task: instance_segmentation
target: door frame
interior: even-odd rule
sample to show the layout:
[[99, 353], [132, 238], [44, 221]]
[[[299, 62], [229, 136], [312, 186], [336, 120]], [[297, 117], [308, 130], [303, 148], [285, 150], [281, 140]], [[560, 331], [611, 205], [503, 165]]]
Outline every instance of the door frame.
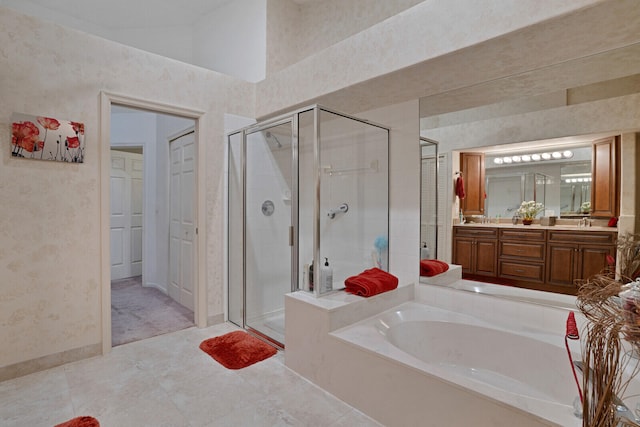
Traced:
[[101, 275], [100, 279], [101, 287], [101, 322], [102, 354], [110, 353], [112, 347], [111, 312], [110, 234], [110, 190], [111, 108], [112, 104], [141, 109], [153, 112], [169, 114], [195, 120], [195, 138], [196, 166], [195, 191], [196, 238], [194, 261], [195, 293], [194, 316], [194, 322], [198, 328], [206, 327], [207, 323], [206, 272], [205, 256], [206, 252], [206, 239], [199, 236], [206, 236], [206, 226], [205, 157], [205, 145], [199, 143], [200, 139], [201, 119], [205, 112], [198, 110], [175, 106], [148, 100], [105, 91], [101, 91], [100, 96], [99, 148], [100, 188], [100, 236], [101, 258], [100, 265]]

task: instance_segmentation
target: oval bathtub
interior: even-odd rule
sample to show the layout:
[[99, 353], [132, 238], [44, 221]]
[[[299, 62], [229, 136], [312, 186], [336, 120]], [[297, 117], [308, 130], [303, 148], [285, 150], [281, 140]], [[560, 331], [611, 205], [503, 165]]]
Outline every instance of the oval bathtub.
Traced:
[[409, 354], [427, 363], [434, 364], [452, 371], [452, 373], [519, 395], [570, 405], [577, 393], [577, 389], [571, 373], [567, 355], [564, 349], [547, 343], [507, 332], [485, 327], [459, 323], [436, 321], [409, 321], [399, 323], [386, 330], [386, 336], [390, 343]]
[[[481, 394], [487, 398], [509, 405], [556, 425], [565, 426], [581, 426], [581, 420], [574, 416], [573, 402], [578, 393], [564, 345], [564, 335], [534, 331], [514, 331], [467, 316], [414, 302], [409, 302], [379, 315], [334, 332], [337, 338], [376, 353], [394, 362], [403, 364]], [[579, 354], [573, 353], [574, 359], [580, 359]], [[574, 351], [580, 351], [577, 343]]]

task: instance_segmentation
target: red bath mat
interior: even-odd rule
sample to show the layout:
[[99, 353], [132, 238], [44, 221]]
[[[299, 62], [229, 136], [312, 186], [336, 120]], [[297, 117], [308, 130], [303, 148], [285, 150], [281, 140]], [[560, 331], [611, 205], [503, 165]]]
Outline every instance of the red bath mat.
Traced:
[[100, 427], [100, 424], [97, 419], [89, 416], [80, 416], [60, 424], [58, 424], [54, 427]]
[[243, 331], [236, 331], [229, 333], [203, 341], [198, 347], [228, 369], [240, 369], [251, 365], [268, 358], [277, 353], [276, 349], [251, 335]]

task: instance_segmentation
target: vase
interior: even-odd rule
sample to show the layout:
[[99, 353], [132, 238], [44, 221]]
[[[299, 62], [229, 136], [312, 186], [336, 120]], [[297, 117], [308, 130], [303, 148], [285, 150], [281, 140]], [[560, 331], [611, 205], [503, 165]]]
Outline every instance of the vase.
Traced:
[[523, 218], [522, 221], [523, 225], [531, 225], [533, 223], [533, 219], [529, 218]]

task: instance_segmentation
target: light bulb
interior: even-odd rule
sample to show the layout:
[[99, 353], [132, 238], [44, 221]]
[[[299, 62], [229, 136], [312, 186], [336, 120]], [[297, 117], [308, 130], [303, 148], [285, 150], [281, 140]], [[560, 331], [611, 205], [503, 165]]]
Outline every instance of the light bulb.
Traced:
[[547, 153], [542, 153], [541, 155], [542, 159], [547, 160], [551, 159], [551, 154]]
[[527, 162], [531, 161], [531, 156], [526, 154], [524, 155], [522, 155], [521, 158], [523, 162]]
[[503, 160], [504, 163], [508, 164], [512, 163], [512, 158], [510, 157], [504, 157]]
[[532, 154], [531, 157], [532, 160], [535, 161], [540, 161], [541, 159], [541, 158], [540, 154]]
[[493, 163], [499, 165], [503, 164], [503, 162], [502, 158], [494, 158], [493, 162], [495, 162]]
[[521, 161], [521, 157], [517, 155], [516, 155], [512, 156], [512, 158], [513, 162], [517, 163]]
[[559, 152], [554, 152], [551, 154], [554, 159], [558, 159], [562, 158], [562, 154]]
[[573, 157], [573, 152], [569, 150], [567, 150], [563, 152], [562, 155], [565, 158], [569, 158]]

